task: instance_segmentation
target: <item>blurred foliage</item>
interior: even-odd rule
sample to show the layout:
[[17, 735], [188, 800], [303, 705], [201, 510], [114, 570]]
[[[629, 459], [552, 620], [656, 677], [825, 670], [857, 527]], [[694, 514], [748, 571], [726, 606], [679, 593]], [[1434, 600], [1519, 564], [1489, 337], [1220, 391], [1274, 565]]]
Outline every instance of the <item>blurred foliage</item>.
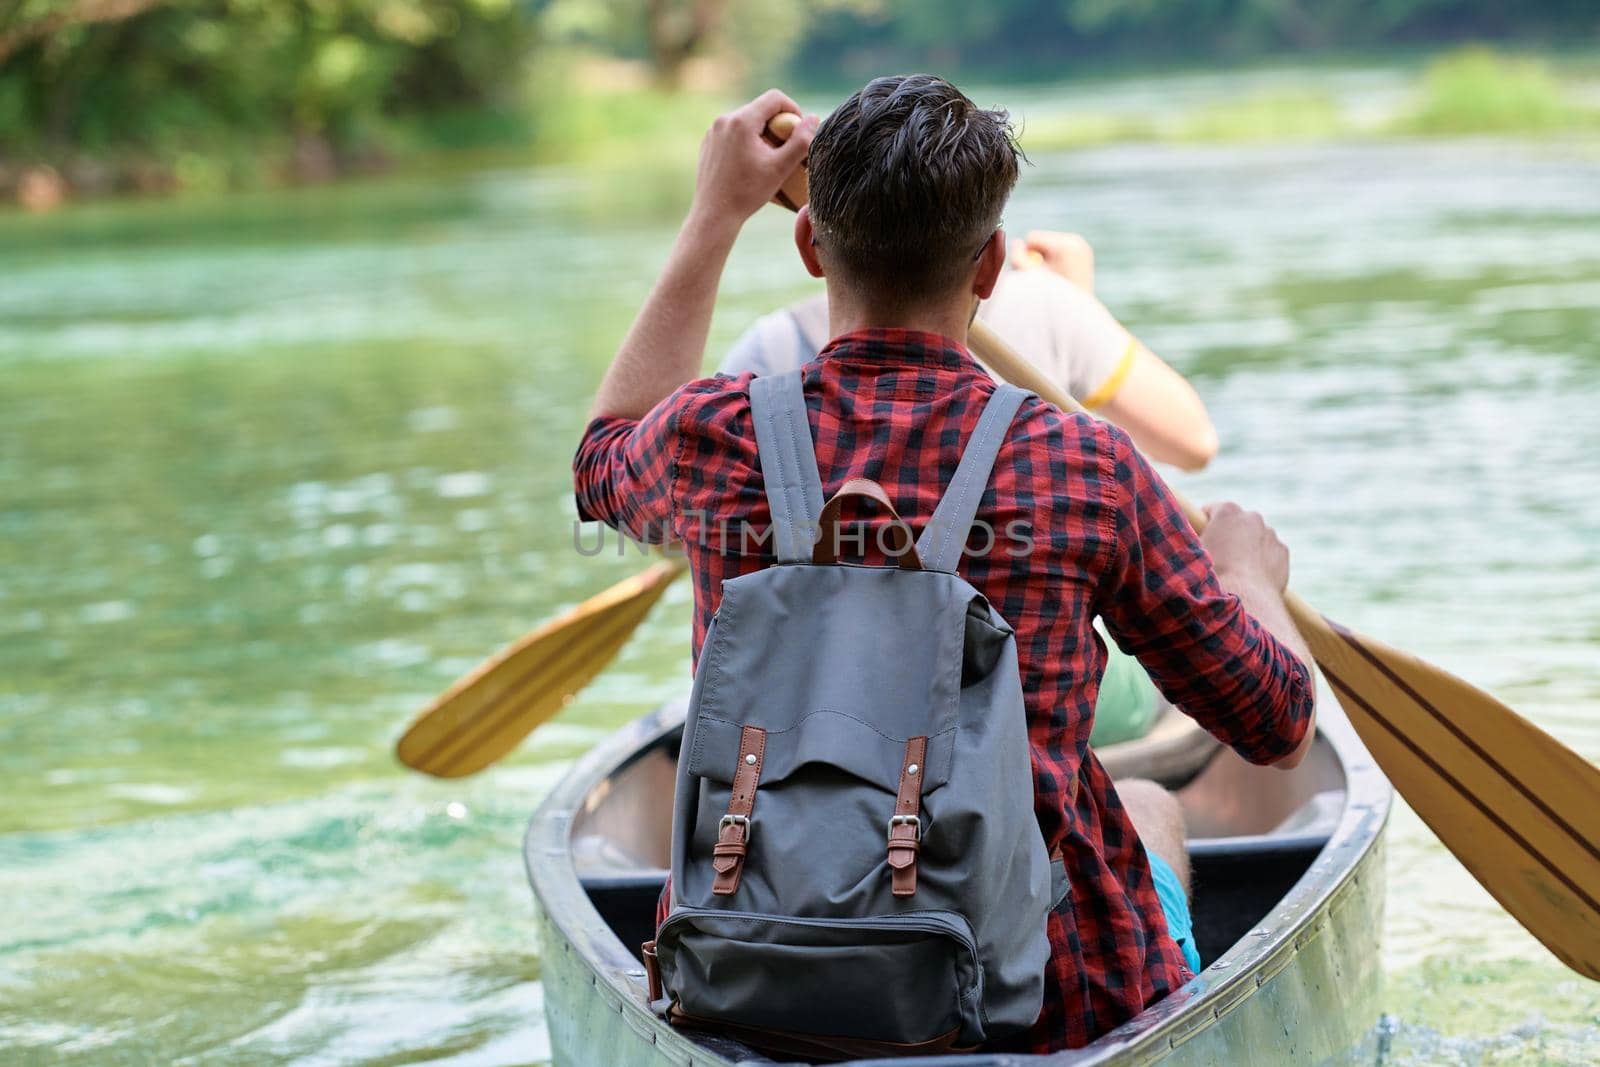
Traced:
[[865, 71], [931, 65], [1002, 75], [1060, 75], [1075, 66], [1104, 66], [1133, 59], [1195, 61], [1300, 51], [1429, 45], [1485, 39], [1515, 38], [1557, 44], [1600, 42], [1600, 16], [1593, 0], [988, 0], [841, 0], [837, 3], [808, 5], [810, 27], [795, 58], [800, 69], [833, 71], [857, 81]]
[[[48, 162], [76, 189], [224, 187], [275, 177], [318, 178], [429, 148], [530, 143], [543, 155], [583, 156], [695, 125], [737, 90], [773, 84], [843, 86], [892, 69], [931, 68], [966, 77], [1059, 78], [1134, 60], [1147, 65], [1332, 48], [1426, 45], [1472, 37], [1569, 43], [1593, 42], [1600, 22], [1593, 0], [992, 0], [476, 0], [0, 0], [0, 192]], [[1479, 52], [1434, 68], [1405, 132], [1550, 128], [1581, 119], [1546, 68]], [[1081, 116], [1052, 120], [1037, 134], [1044, 143], [1067, 144], [1131, 136], [1240, 139], [1329, 135], [1343, 125], [1335, 105], [1315, 94], [1297, 94], [1145, 119]]]
[[[651, 163], [680, 170], [697, 159], [701, 136], [715, 117], [731, 103], [724, 94], [686, 90], [666, 96], [644, 88], [574, 88], [569, 84], [543, 93], [534, 129], [539, 157], [578, 162], [610, 163], [647, 156]], [[640, 145], [650, 146], [641, 154]]]
[[552, 44], [572, 46], [597, 53], [649, 62], [657, 86], [682, 88], [692, 60], [710, 58], [719, 69], [719, 80], [768, 80], [799, 51], [816, 15], [821, 12], [869, 13], [876, 5], [868, 0], [588, 0], [550, 0], [538, 15], [543, 36]]
[[1572, 101], [1546, 61], [1525, 57], [1505, 57], [1479, 46], [1442, 57], [1430, 64], [1425, 75], [1421, 97], [1414, 110], [1397, 124], [1402, 131], [1433, 134], [1550, 131], [1596, 122], [1596, 113]]
[[1186, 116], [1176, 133], [1180, 139], [1213, 142], [1272, 141], [1281, 142], [1324, 139], [1348, 132], [1349, 125], [1337, 102], [1331, 95], [1311, 90], [1283, 90], [1275, 92], [1254, 94], [1240, 100], [1211, 103]]
[[534, 41], [534, 24], [508, 0], [25, 0], [0, 30], [0, 153], [63, 157], [93, 184], [95, 165], [134, 151], [195, 184], [221, 182], [235, 163], [248, 167], [263, 144], [272, 145], [283, 166], [314, 176], [352, 158], [381, 151], [383, 125], [399, 116], [451, 108], [517, 106], [522, 61]]

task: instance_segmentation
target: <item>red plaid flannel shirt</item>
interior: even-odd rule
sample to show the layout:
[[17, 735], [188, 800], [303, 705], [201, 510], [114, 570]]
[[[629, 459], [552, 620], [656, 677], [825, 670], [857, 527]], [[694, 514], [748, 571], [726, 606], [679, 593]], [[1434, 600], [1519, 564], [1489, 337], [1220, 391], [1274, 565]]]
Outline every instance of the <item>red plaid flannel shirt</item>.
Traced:
[[[1209, 560], [1165, 486], [1118, 428], [1084, 415], [1068, 415], [1036, 399], [1024, 402], [978, 511], [1001, 538], [1015, 521], [1031, 532], [1032, 552], [1009, 553], [1004, 545], [964, 561], [963, 574], [1014, 627], [1028, 709], [1037, 817], [1047, 844], [1065, 855], [1072, 890], [1047, 920], [1051, 949], [1042, 1014], [1033, 1029], [1004, 1044], [1014, 1051], [1042, 1052], [1084, 1045], [1180, 986], [1189, 976], [1154, 889], [1149, 861], [1111, 781], [1087, 743], [1106, 650], [1090, 624], [1100, 614], [1113, 637], [1145, 666], [1166, 696], [1250, 761], [1269, 763], [1294, 750], [1310, 721], [1312, 691], [1307, 668], [1220, 588]], [[770, 565], [770, 540], [742, 552], [737, 524], [747, 522], [763, 533], [770, 522], [744, 375], [691, 381], [639, 420], [601, 417], [588, 426], [574, 462], [579, 513], [651, 542], [671, 536], [684, 540], [696, 587], [695, 655], [719, 603], [722, 581]], [[804, 387], [825, 495], [853, 476], [877, 480], [915, 529], [933, 513], [995, 383], [962, 347], [939, 335], [901, 330], [864, 330], [835, 339], [804, 371]], [[868, 563], [887, 564], [871, 535], [864, 538]]]

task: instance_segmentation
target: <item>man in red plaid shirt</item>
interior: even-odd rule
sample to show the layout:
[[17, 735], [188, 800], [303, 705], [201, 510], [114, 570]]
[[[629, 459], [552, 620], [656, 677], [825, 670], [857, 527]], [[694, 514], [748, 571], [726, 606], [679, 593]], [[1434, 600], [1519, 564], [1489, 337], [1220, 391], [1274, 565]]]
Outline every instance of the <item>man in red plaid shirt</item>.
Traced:
[[[752, 376], [698, 378], [720, 274], [740, 227], [809, 155], [811, 203], [796, 219], [796, 248], [809, 271], [827, 282], [832, 342], [802, 371], [811, 431], [825, 495], [854, 476], [877, 480], [914, 527], [929, 518], [995, 385], [963, 346], [975, 304], [991, 292], [1007, 254], [999, 216], [1018, 175], [1018, 156], [1004, 112], [981, 110], [941, 78], [919, 75], [873, 81], [820, 124], [808, 116], [788, 143], [774, 148], [761, 135], [769, 119], [799, 107], [775, 89], [716, 121], [703, 144], [694, 202], [666, 265], [603, 381], [574, 465], [578, 511], [644, 541], [682, 540], [696, 584], [695, 653], [719, 604], [722, 581], [771, 564], [767, 509], [747, 391]], [[1064, 855], [1071, 889], [1047, 921], [1052, 950], [1040, 1019], [1005, 1047], [1034, 1053], [1084, 1045], [1179, 987], [1197, 965], [1189, 932], [1183, 819], [1174, 799], [1152, 783], [1112, 782], [1087, 744], [1106, 650], [1091, 625], [1099, 614], [1116, 641], [1143, 664], [1169, 699], [1250, 761], [1289, 767], [1299, 763], [1312, 739], [1313, 691], [1308, 654], [1283, 605], [1289, 555], [1260, 517], [1228, 504], [1213, 506], [1204, 536], [1196, 538], [1164, 485], [1119, 429], [1085, 415], [1068, 415], [1036, 398], [1025, 403], [1011, 426], [977, 516], [995, 536], [970, 542], [963, 574], [1014, 627], [1028, 709], [1037, 818], [1048, 846]], [[862, 538], [867, 562], [884, 563], [877, 537]]]

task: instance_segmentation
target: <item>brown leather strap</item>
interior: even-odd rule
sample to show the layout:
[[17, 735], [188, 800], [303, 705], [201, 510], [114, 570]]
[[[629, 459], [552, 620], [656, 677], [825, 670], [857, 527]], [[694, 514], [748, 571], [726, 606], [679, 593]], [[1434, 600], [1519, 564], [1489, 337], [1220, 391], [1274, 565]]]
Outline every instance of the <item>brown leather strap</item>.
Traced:
[[845, 500], [855, 498], [872, 499], [890, 515], [890, 527], [898, 532], [901, 548], [890, 554], [903, 569], [922, 570], [922, 563], [915, 546], [915, 539], [909, 526], [901, 519], [888, 495], [879, 483], [867, 478], [852, 478], [844, 483], [836, 493], [825, 503], [818, 521], [819, 536], [813, 550], [813, 563], [822, 564], [837, 563], [839, 546], [838, 521]]
[[659, 1000], [663, 995], [663, 990], [656, 951], [656, 942], [652, 940], [644, 943], [641, 947], [641, 955], [647, 980], [648, 999], [652, 1002]]
[[921, 784], [925, 777], [926, 736], [917, 736], [908, 740], [900, 774], [894, 815], [888, 829], [887, 851], [892, 880], [892, 894], [897, 897], [914, 896], [917, 880], [916, 863], [921, 837]]
[[713, 849], [712, 863], [715, 873], [712, 890], [715, 895], [731, 895], [737, 890], [750, 836], [750, 824], [764, 753], [766, 730], [746, 725], [741, 732], [738, 761], [733, 779], [728, 810], [720, 822], [718, 840]]

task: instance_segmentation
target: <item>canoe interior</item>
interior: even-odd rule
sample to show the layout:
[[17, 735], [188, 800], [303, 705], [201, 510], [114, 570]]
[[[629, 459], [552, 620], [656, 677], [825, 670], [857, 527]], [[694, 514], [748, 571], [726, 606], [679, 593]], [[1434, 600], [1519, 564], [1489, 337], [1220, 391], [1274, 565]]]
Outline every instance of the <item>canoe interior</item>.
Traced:
[[[1344, 807], [1346, 781], [1340, 761], [1330, 745], [1320, 739], [1302, 766], [1290, 773], [1253, 766], [1184, 726], [1165, 719], [1150, 743], [1109, 748], [1106, 762], [1118, 776], [1147, 775], [1176, 790], [1188, 818], [1195, 898], [1194, 913], [1197, 944], [1204, 963], [1209, 964], [1259, 924], [1309, 868], [1328, 841]], [[666, 878], [674, 772], [681, 733], [674, 731], [646, 747], [594, 786], [574, 816], [571, 835], [574, 863], [589, 901], [619, 941], [633, 952], [652, 936], [655, 907]]]
[[[1188, 817], [1197, 893], [1196, 928], [1206, 968], [1188, 984], [1089, 1045], [1036, 1058], [977, 1054], [918, 1059], [932, 1067], [1019, 1067], [1022, 1062], [1048, 1067], [1192, 1067], [1264, 1063], [1303, 1067], [1372, 1060], [1352, 1051], [1366, 1047], [1379, 1011], [1379, 945], [1385, 888], [1383, 838], [1393, 792], [1335, 703], [1326, 698], [1319, 711], [1319, 739], [1306, 762], [1291, 773], [1251, 767], [1214, 743], [1180, 715], [1161, 720], [1147, 738], [1098, 753], [1113, 777], [1148, 776], [1176, 789]], [[555, 785], [529, 823], [523, 858], [538, 908], [545, 1007], [554, 1062], [565, 1067], [726, 1067], [765, 1060], [735, 1042], [666, 1026], [648, 1000], [636, 947], [648, 936], [667, 861], [672, 782], [687, 702], [668, 703], [628, 725], [589, 752]]]

